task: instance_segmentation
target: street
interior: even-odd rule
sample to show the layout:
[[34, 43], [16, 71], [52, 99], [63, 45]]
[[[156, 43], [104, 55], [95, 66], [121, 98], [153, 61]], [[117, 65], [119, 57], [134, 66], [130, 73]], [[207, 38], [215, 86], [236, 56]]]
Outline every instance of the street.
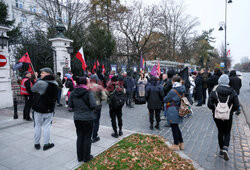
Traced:
[[249, 103], [250, 97], [250, 84], [249, 86], [250, 80], [250, 73], [243, 73], [242, 78], [242, 89], [241, 87], [239, 98], [240, 102], [243, 107], [243, 108], [245, 115], [246, 118], [249, 126], [250, 126], [250, 101]]

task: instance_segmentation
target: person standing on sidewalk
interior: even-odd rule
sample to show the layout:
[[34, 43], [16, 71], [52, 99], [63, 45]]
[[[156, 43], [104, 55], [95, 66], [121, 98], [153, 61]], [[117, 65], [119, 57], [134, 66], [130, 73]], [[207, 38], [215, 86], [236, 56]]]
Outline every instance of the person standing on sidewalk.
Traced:
[[202, 94], [203, 90], [203, 84], [202, 71], [199, 71], [197, 76], [195, 80], [195, 86], [196, 86], [195, 88], [196, 92], [196, 96], [198, 103], [196, 106], [202, 106], [203, 92]]
[[63, 85], [61, 77], [61, 73], [59, 72], [57, 72], [56, 80], [58, 84], [58, 91], [57, 102], [57, 106], [59, 106], [59, 107], [63, 105], [60, 103], [62, 90], [63, 86]]
[[92, 75], [90, 79], [90, 83], [88, 85], [89, 90], [93, 92], [96, 102], [97, 107], [96, 108], [94, 112], [96, 117], [94, 121], [94, 125], [92, 137], [92, 143], [94, 143], [100, 140], [100, 136], [99, 138], [98, 133], [100, 121], [101, 112], [102, 104], [101, 102], [107, 99], [107, 96], [104, 88], [102, 87], [104, 86], [99, 85], [99, 83], [102, 84], [101, 80], [99, 79], [97, 75]]
[[155, 126], [155, 128], [159, 130], [160, 128], [160, 124], [159, 124], [161, 120], [160, 118], [160, 114], [162, 107], [163, 99], [164, 95], [164, 91], [162, 85], [160, 85], [159, 80], [158, 78], [154, 77], [151, 78], [151, 83], [146, 88], [146, 99], [148, 104], [147, 105], [149, 112], [150, 129], [153, 130], [154, 116], [155, 118], [157, 123]]
[[[224, 74], [219, 78], [218, 83], [218, 87], [214, 90], [211, 93], [208, 102], [207, 106], [208, 104], [209, 109], [211, 109], [213, 113], [213, 118], [217, 127], [218, 131], [218, 141], [220, 149], [219, 157], [225, 157], [223, 158], [227, 161], [229, 160], [228, 151], [230, 140], [230, 134], [232, 126], [233, 116], [233, 112], [238, 110], [239, 106], [239, 103], [237, 94], [233, 88], [229, 86], [229, 79], [228, 75]], [[217, 109], [218, 102], [223, 103], [227, 103], [229, 108], [231, 108], [229, 115], [229, 120], [224, 120], [215, 118], [215, 109]]]
[[[117, 76], [113, 76], [111, 79], [111, 81], [108, 85], [106, 89], [108, 94], [108, 98], [109, 110], [112, 126], [114, 133], [111, 134], [112, 137], [117, 138], [119, 137], [117, 136], [121, 136], [123, 135], [122, 128], [122, 108], [124, 104], [126, 99], [125, 92], [124, 88], [119, 84], [121, 83], [117, 80]], [[116, 118], [116, 116], [118, 120], [119, 134], [117, 130]]]
[[[181, 103], [181, 100], [179, 96], [180, 95], [180, 96], [184, 95], [185, 91], [185, 87], [181, 82], [181, 77], [179, 76], [174, 76], [172, 80], [172, 84], [173, 84], [172, 88], [168, 94], [168, 95], [164, 97], [164, 102], [166, 103], [167, 111], [167, 120], [171, 127], [174, 140], [174, 144], [169, 148], [172, 150], [178, 151], [179, 149], [184, 150], [184, 144], [181, 131], [180, 132], [179, 124], [182, 122], [183, 118], [179, 116], [179, 107]], [[179, 95], [177, 94], [178, 93], [179, 93]]]
[[32, 107], [34, 111], [35, 133], [34, 138], [35, 136], [35, 147], [37, 150], [40, 149], [40, 140], [41, 136], [42, 126], [44, 126], [44, 143], [43, 150], [47, 150], [55, 146], [54, 145], [53, 143], [49, 143], [50, 139], [50, 128], [51, 128], [54, 111], [57, 98], [58, 90], [58, 84], [56, 81], [52, 71], [50, 68], [47, 67], [40, 70], [41, 72], [41, 79], [35, 83], [33, 87], [31, 89], [35, 94], [33, 107]]
[[202, 70], [202, 104], [206, 104], [207, 95], [208, 83], [209, 74], [207, 70], [203, 69]]
[[32, 85], [33, 87], [34, 81], [31, 77], [32, 77], [32, 76], [30, 72], [26, 71], [24, 74], [25, 77], [22, 80], [21, 85], [20, 94], [24, 96], [25, 100], [25, 104], [23, 112], [23, 119], [27, 120], [28, 121], [32, 121], [31, 117], [30, 116], [30, 111], [32, 107], [33, 99], [33, 92], [31, 90]]
[[[236, 71], [234, 70], [233, 69], [230, 73], [230, 79], [229, 77], [230, 81], [229, 83], [230, 87], [231, 87], [235, 90], [238, 96], [239, 96], [240, 92], [240, 88], [242, 87], [242, 82], [240, 78], [236, 75]], [[236, 114], [240, 114], [240, 106], [239, 108], [236, 113]]]
[[93, 92], [90, 91], [87, 86], [87, 81], [86, 77], [81, 77], [77, 79], [77, 85], [73, 91], [71, 93], [69, 100], [69, 107], [74, 109], [74, 121], [76, 129], [77, 139], [77, 157], [79, 162], [83, 161], [86, 162], [90, 161], [94, 157], [90, 154], [91, 152], [91, 139], [93, 128], [93, 122], [95, 118], [94, 111], [95, 110], [97, 105], [96, 104], [95, 98]]

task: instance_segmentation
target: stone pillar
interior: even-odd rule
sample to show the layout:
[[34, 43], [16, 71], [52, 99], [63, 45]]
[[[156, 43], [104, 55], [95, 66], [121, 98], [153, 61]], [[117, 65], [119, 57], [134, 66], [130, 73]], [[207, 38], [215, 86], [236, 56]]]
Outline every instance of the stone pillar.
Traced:
[[[0, 46], [0, 55], [3, 55], [7, 60], [6, 66], [0, 67], [0, 98], [1, 96], [0, 103], [0, 108], [10, 107], [13, 106], [13, 96], [11, 86], [11, 80], [10, 63], [10, 56], [8, 50], [8, 45], [6, 46]], [[0, 36], [8, 37], [7, 35], [7, 31], [11, 30], [8, 27], [0, 26]], [[2, 61], [6, 59], [1, 60]]]
[[52, 46], [55, 50], [56, 54], [54, 56], [54, 71], [56, 75], [56, 72], [61, 72], [62, 76], [63, 74], [63, 69], [65, 68], [69, 68], [70, 70], [70, 59], [71, 61], [70, 55], [67, 50], [67, 47], [69, 47], [71, 42], [74, 42], [71, 40], [66, 38], [56, 37], [48, 40], [52, 42]]

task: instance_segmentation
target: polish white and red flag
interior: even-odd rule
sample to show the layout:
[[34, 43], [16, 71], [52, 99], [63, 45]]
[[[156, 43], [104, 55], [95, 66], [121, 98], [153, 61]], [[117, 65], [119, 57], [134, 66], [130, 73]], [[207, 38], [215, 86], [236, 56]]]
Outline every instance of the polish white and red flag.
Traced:
[[81, 61], [83, 70], [86, 71], [87, 66], [84, 55], [82, 46], [81, 48], [76, 55], [76, 58], [80, 60]]

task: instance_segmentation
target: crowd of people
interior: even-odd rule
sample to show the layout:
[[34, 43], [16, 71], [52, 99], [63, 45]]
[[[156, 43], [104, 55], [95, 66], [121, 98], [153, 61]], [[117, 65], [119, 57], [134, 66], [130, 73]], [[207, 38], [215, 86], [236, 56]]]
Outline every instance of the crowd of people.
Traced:
[[[229, 74], [218, 69], [212, 71], [208, 69], [202, 69], [198, 71], [189, 71], [185, 78], [172, 69], [160, 75], [154, 76], [149, 73], [142, 71], [138, 73], [130, 71], [117, 74], [114, 70], [108, 74], [102, 73], [101, 70], [93, 73], [88, 72], [85, 76], [80, 77], [74, 75], [70, 72], [61, 77], [61, 72], [54, 75], [50, 68], [44, 68], [40, 70], [41, 76], [37, 79], [33, 79], [30, 72], [25, 72], [24, 77], [21, 83], [21, 94], [25, 96], [25, 105], [22, 117], [28, 121], [33, 121], [29, 114], [32, 107], [35, 127], [35, 148], [40, 150], [40, 139], [42, 126], [44, 126], [44, 142], [43, 151], [51, 148], [55, 145], [50, 142], [50, 130], [56, 103], [58, 107], [64, 106], [61, 102], [61, 96], [65, 94], [65, 105], [69, 112], [74, 112], [74, 121], [76, 129], [77, 139], [77, 160], [87, 162], [93, 158], [91, 154], [91, 144], [100, 140], [98, 133], [100, 122], [102, 106], [103, 100], [108, 103], [111, 122], [113, 130], [112, 137], [117, 138], [123, 135], [122, 126], [123, 126], [122, 115], [122, 108], [125, 105], [133, 110], [135, 104], [147, 104], [149, 116], [149, 130], [160, 129], [161, 118], [160, 113], [163, 112], [166, 119], [165, 127], [171, 127], [174, 142], [170, 149], [175, 150], [184, 150], [184, 143], [179, 125], [186, 116], [190, 116], [192, 113], [191, 105], [197, 102], [195, 106], [199, 107], [206, 104], [212, 111], [213, 118], [218, 129], [218, 142], [221, 149], [219, 155], [229, 161], [228, 150], [233, 117], [233, 113], [240, 114], [240, 108], [238, 98], [241, 86], [241, 80], [233, 69]], [[188, 107], [190, 111], [183, 117], [183, 106], [185, 102], [184, 98], [188, 100]]]

